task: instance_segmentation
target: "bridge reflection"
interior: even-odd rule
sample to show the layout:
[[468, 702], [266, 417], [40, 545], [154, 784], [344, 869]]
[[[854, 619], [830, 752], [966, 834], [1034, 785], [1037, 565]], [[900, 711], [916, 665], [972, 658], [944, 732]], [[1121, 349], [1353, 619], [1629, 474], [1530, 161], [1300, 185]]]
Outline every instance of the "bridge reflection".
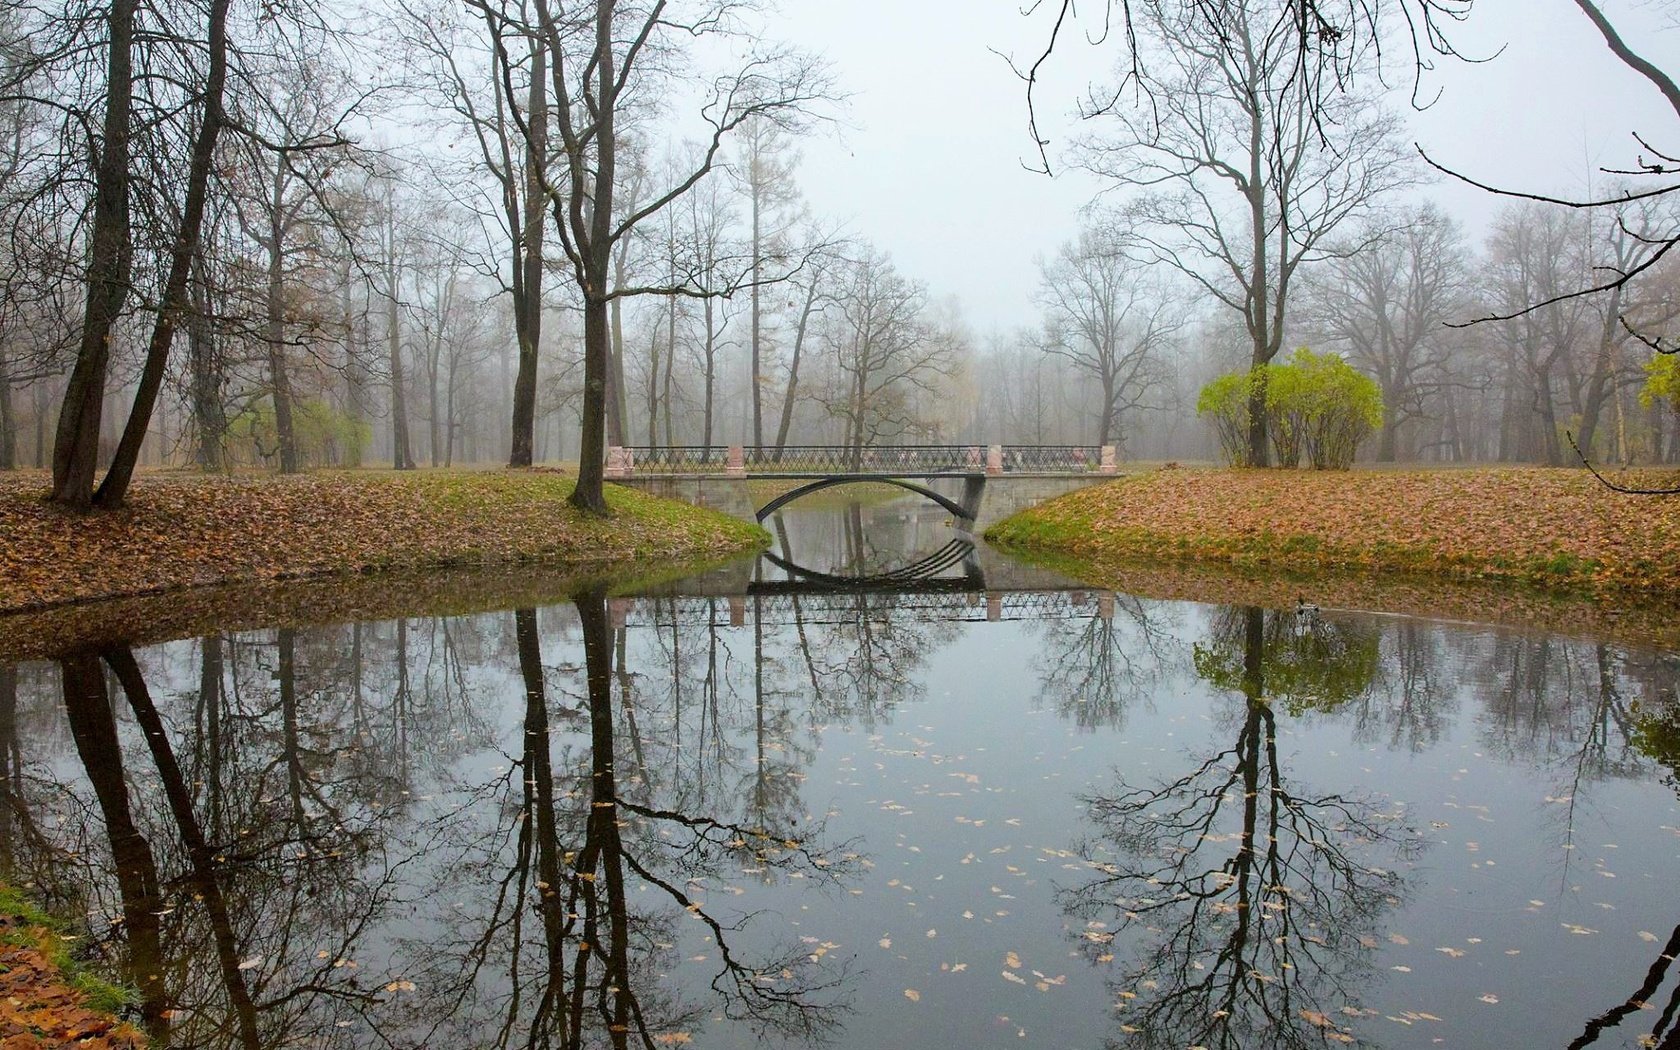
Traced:
[[[892, 590], [928, 586], [959, 585], [962, 590], [984, 589], [984, 574], [979, 563], [976, 543], [960, 535], [927, 555], [904, 566], [889, 570], [852, 574], [821, 571], [797, 564], [790, 557], [766, 551], [761, 555], [765, 561], [788, 574], [788, 579], [783, 581], [754, 580], [749, 587], [755, 592], [767, 588], [773, 593], [786, 591], [790, 588], [803, 589]], [[964, 574], [959, 578], [942, 577], [944, 573], [960, 565]]]
[[1095, 619], [1106, 621], [1113, 619], [1117, 594], [1088, 588], [1039, 591], [988, 590], [982, 585], [969, 585], [962, 579], [933, 580], [891, 591], [847, 591], [806, 587], [790, 581], [756, 584], [748, 594], [720, 596], [679, 595], [609, 598], [609, 611], [614, 628], [706, 625], [722, 626], [816, 624], [828, 616], [856, 619], [861, 606], [885, 619], [909, 622], [984, 622]]

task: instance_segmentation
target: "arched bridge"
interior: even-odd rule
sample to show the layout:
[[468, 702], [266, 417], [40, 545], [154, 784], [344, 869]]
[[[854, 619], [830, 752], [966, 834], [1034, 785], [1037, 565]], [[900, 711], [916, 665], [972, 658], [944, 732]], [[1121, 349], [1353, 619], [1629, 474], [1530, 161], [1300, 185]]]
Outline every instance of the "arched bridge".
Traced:
[[[1044, 445], [920, 445], [855, 447], [802, 445], [758, 448], [739, 446], [616, 446], [609, 449], [605, 475], [612, 481], [704, 506], [748, 520], [761, 521], [800, 497], [828, 488], [864, 482], [888, 483], [921, 495], [949, 511], [958, 526], [979, 533], [1001, 519], [1044, 500], [1113, 478], [1118, 473], [1114, 446]], [[748, 481], [798, 481], [794, 488], [756, 499]]]

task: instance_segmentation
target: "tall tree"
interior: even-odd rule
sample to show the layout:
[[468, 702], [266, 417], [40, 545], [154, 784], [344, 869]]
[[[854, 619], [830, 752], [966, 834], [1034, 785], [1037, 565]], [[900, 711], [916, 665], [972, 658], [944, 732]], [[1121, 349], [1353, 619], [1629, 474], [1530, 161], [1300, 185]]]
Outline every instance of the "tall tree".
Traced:
[[1306, 329], [1344, 353], [1351, 363], [1377, 380], [1383, 394], [1383, 418], [1376, 459], [1392, 463], [1400, 453], [1402, 428], [1409, 422], [1426, 420], [1434, 414], [1445, 386], [1457, 380], [1451, 369], [1457, 336], [1447, 323], [1464, 320], [1471, 302], [1470, 262], [1459, 225], [1433, 204], [1426, 204], [1392, 217], [1377, 219], [1355, 232], [1350, 243], [1365, 246], [1363, 251], [1348, 251], [1313, 275], [1305, 287], [1303, 318]]
[[750, 391], [752, 410], [752, 444], [756, 450], [764, 446], [764, 408], [766, 377], [763, 316], [764, 264], [772, 257], [785, 253], [785, 222], [781, 213], [798, 198], [798, 189], [792, 182], [792, 172], [797, 158], [788, 147], [784, 135], [775, 124], [754, 120], [743, 127], [738, 159], [732, 170], [747, 200], [750, 223]]
[[128, 298], [133, 246], [130, 224], [131, 141], [134, 98], [133, 51], [137, 3], [133, 0], [112, 0], [105, 14], [106, 48], [105, 105], [100, 135], [94, 147], [94, 189], [85, 282], [86, 294], [79, 348], [60, 411], [53, 455], [53, 501], [81, 510], [91, 507], [113, 330]]
[[[535, 133], [550, 142], [557, 156], [554, 172], [542, 171], [542, 187], [569, 270], [583, 303], [583, 383], [578, 481], [570, 501], [587, 512], [606, 514], [603, 486], [607, 401], [612, 363], [609, 303], [615, 298], [648, 293], [706, 295], [713, 293], [686, 285], [612, 285], [614, 247], [640, 224], [689, 192], [711, 173], [729, 136], [752, 118], [787, 120], [830, 95], [824, 64], [789, 48], [764, 48], [752, 39], [733, 0], [707, 0], [689, 5], [661, 0], [643, 4], [598, 0], [578, 10], [558, 10], [547, 0], [536, 0], [534, 21], [505, 0], [468, 0], [500, 38], [529, 34], [548, 54], [552, 99], [546, 128], [537, 128], [529, 111], [510, 110], [527, 143]], [[673, 183], [653, 189], [635, 209], [615, 207], [620, 144], [627, 129], [619, 126], [633, 99], [649, 91], [683, 41], [730, 33], [745, 56], [735, 67], [709, 80], [700, 118], [708, 129], [696, 162]], [[495, 61], [508, 98], [515, 98], [512, 49], [498, 46]]]
[[928, 305], [925, 288], [903, 276], [883, 253], [866, 247], [858, 258], [847, 263], [833, 309], [825, 321], [824, 342], [831, 377], [822, 398], [829, 413], [843, 426], [843, 444], [858, 458], [864, 448], [883, 438], [913, 432], [925, 421], [916, 408], [917, 394], [928, 390], [953, 366], [952, 346], [935, 332], [925, 317]]
[[1123, 441], [1121, 417], [1124, 410], [1139, 407], [1164, 378], [1163, 356], [1175, 334], [1183, 328], [1187, 317], [1178, 296], [1165, 284], [1149, 277], [1144, 266], [1129, 255], [1124, 231], [1101, 225], [1081, 231], [1077, 241], [1062, 245], [1053, 259], [1040, 263], [1041, 281], [1038, 298], [1045, 312], [1049, 335], [1046, 350], [1095, 380], [1099, 389], [1097, 443], [1103, 446]]
[[[1084, 167], [1117, 185], [1145, 189], [1134, 210], [1139, 240], [1154, 260], [1176, 268], [1242, 321], [1256, 377], [1249, 423], [1249, 465], [1267, 465], [1263, 367], [1283, 346], [1288, 307], [1299, 268], [1331, 254], [1331, 236], [1362, 215], [1383, 192], [1398, 185], [1408, 167], [1395, 135], [1398, 125], [1376, 97], [1359, 92], [1354, 84], [1327, 96], [1299, 75], [1299, 34], [1293, 0], [1247, 0], [1217, 4], [1217, 15], [1173, 0], [1138, 0], [1130, 5], [1131, 24], [1149, 49], [1149, 64], [1133, 71], [1144, 96], [1137, 106], [1126, 105], [1133, 93], [1094, 91], [1083, 113], [1091, 129], [1078, 154]], [[1350, 79], [1369, 72], [1357, 61], [1347, 74]]]

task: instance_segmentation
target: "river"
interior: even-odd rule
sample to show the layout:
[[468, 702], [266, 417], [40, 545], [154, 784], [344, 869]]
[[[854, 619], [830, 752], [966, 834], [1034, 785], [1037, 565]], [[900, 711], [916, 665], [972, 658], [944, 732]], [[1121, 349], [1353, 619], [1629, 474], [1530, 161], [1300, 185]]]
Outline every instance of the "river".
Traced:
[[573, 601], [524, 609], [250, 630], [22, 663], [0, 672], [0, 873], [89, 930], [88, 955], [137, 989], [131, 1012], [163, 1045], [185, 1047], [753, 1046], [920, 1047], [1628, 1047], [1676, 1044], [1680, 905], [1671, 888], [1679, 842], [1675, 653], [1602, 639], [1335, 609], [1203, 605], [1109, 593], [963, 544], [944, 517], [911, 499], [783, 512], [775, 556], [644, 588], [580, 586]]

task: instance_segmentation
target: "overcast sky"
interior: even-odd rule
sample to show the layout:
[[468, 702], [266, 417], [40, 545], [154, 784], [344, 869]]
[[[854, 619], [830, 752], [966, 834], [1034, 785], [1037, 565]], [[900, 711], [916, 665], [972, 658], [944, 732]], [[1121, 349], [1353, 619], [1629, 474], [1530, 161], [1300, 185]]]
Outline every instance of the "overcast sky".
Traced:
[[[1075, 234], [1079, 212], [1103, 185], [1058, 163], [1056, 179], [1024, 170], [1023, 161], [1033, 160], [1022, 87], [993, 49], [1025, 57], [1042, 46], [1046, 23], [1024, 20], [1016, 0], [782, 0], [779, 37], [826, 53], [851, 98], [844, 130], [803, 145], [802, 185], [815, 212], [848, 220], [852, 231], [889, 251], [903, 271], [926, 282], [936, 296], [955, 295], [976, 332], [1034, 323], [1035, 260]], [[1426, 113], [1411, 113], [1407, 92], [1396, 93], [1392, 104], [1409, 115], [1413, 138], [1439, 160], [1486, 181], [1555, 194], [1581, 191], [1596, 167], [1628, 165], [1637, 150], [1629, 132], [1637, 130], [1680, 153], [1680, 127], [1654, 90], [1615, 61], [1572, 0], [1476, 0], [1474, 16], [1454, 37], [1468, 53], [1499, 56], [1481, 66], [1444, 61], [1425, 87], [1442, 95]], [[1059, 53], [1041, 98], [1051, 137], [1064, 144], [1074, 127], [1067, 117], [1084, 82], [1105, 75], [1115, 53], [1074, 42]], [[1605, 0], [1605, 7], [1636, 47], [1672, 71], [1680, 54], [1680, 30], [1670, 28], [1648, 0]], [[1498, 203], [1472, 189], [1436, 184], [1422, 188], [1460, 218], [1478, 240]]]

